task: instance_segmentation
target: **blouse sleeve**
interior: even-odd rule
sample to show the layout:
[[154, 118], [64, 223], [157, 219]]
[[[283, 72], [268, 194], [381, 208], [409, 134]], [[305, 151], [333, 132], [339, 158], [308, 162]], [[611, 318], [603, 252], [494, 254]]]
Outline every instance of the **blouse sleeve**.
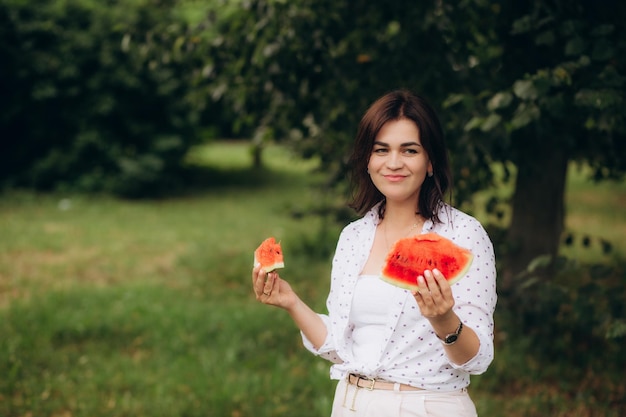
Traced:
[[319, 349], [315, 348], [308, 338], [301, 332], [303, 343], [306, 349], [316, 355], [328, 360], [333, 363], [342, 363], [343, 361], [338, 352], [337, 339], [334, 334], [334, 327], [331, 322], [331, 316], [338, 316], [337, 310], [341, 302], [338, 298], [342, 292], [340, 289], [342, 280], [345, 275], [347, 253], [350, 246], [350, 242], [354, 236], [354, 224], [346, 226], [339, 237], [332, 263], [330, 289], [326, 303], [329, 314], [318, 314], [326, 326], [327, 332], [326, 340]]
[[474, 357], [464, 364], [458, 365], [451, 362], [452, 367], [463, 370], [471, 374], [480, 374], [485, 372], [494, 358], [494, 321], [493, 316], [497, 300], [496, 287], [496, 275], [495, 256], [492, 242], [481, 224], [472, 217], [458, 225], [461, 229], [455, 240], [457, 244], [471, 250], [474, 256], [473, 262], [466, 276], [456, 283], [453, 287], [455, 302], [454, 310], [466, 326], [472, 328], [478, 337], [480, 344], [478, 352]]
[[323, 358], [333, 363], [341, 363], [343, 362], [337, 353], [336, 349], [332, 341], [333, 339], [331, 333], [331, 327], [329, 324], [329, 316], [325, 314], [318, 314], [323, 321], [326, 326], [328, 330], [326, 339], [321, 347], [317, 350], [314, 346], [302, 331], [301, 334], [304, 347], [309, 351], [314, 354]]

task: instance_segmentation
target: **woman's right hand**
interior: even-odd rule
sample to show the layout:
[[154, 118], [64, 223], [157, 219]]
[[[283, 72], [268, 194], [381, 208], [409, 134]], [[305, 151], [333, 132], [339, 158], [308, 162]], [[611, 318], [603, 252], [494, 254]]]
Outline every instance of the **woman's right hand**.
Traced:
[[279, 274], [275, 271], [268, 273], [263, 272], [259, 264], [252, 269], [252, 280], [254, 292], [257, 300], [265, 304], [271, 305], [283, 308], [288, 310], [296, 304], [298, 297], [287, 282], [280, 278]]
[[327, 335], [326, 325], [317, 313], [312, 310], [300, 299], [287, 282], [280, 278], [279, 274], [275, 271], [268, 273], [262, 271], [259, 264], [252, 269], [252, 279], [254, 292], [257, 300], [265, 304], [276, 306], [285, 309], [291, 316], [298, 327], [313, 345], [317, 350], [325, 342]]

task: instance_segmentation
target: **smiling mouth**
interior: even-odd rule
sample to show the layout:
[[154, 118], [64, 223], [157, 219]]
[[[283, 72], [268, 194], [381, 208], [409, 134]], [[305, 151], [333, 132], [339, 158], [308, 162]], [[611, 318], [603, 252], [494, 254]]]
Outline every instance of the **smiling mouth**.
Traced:
[[384, 177], [389, 181], [395, 182], [403, 180], [406, 177], [402, 175], [385, 175]]

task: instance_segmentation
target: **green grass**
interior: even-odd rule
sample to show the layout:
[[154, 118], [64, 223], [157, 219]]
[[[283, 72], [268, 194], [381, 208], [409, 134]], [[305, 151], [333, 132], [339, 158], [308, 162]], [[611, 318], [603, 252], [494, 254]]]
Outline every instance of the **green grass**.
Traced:
[[[36, 415], [55, 415], [69, 412], [72, 416], [123, 415], [159, 416], [290, 415], [289, 408], [277, 413], [282, 407], [302, 404], [319, 392], [327, 391], [321, 367], [302, 357], [294, 330], [284, 316], [268, 309], [259, 309], [247, 298], [225, 302], [159, 286], [128, 286], [102, 289], [96, 292], [72, 291], [50, 294], [37, 303], [12, 310], [10, 327], [2, 333], [15, 335], [8, 340], [9, 365], [8, 374], [16, 376], [2, 383], [3, 392], [11, 395], [0, 402], [0, 415], [24, 415], [27, 410]], [[286, 391], [281, 384], [286, 377], [295, 385]], [[309, 405], [310, 415], [319, 415], [323, 410], [313, 411], [314, 402]], [[318, 407], [327, 406], [322, 400], [317, 400]]]
[[[290, 264], [285, 273], [296, 288], [318, 308], [322, 308], [325, 288], [317, 285], [328, 277], [328, 257], [308, 262], [306, 247], [336, 238], [328, 225], [328, 236], [320, 234], [325, 222], [320, 218], [293, 216], [326, 198], [309, 185], [319, 179], [307, 173], [311, 164], [297, 163], [282, 148], [267, 149], [267, 170], [251, 170], [245, 162], [245, 148], [225, 144], [197, 154], [197, 158], [212, 157], [224, 162], [224, 153], [237, 160], [232, 170], [219, 165], [209, 173], [220, 185], [200, 195], [172, 200], [127, 202], [101, 197], [9, 193], [0, 202], [0, 218], [3, 237], [0, 246], [0, 372], [0, 416], [36, 415], [113, 416], [273, 416], [324, 415], [329, 406], [332, 390], [325, 364], [303, 350], [297, 329], [281, 311], [259, 305], [252, 296], [250, 280], [253, 250], [262, 239], [271, 234], [282, 240]], [[239, 186], [246, 178], [251, 185]], [[285, 390], [285, 378], [291, 381]]]
[[[288, 266], [282, 274], [315, 309], [322, 311], [328, 288], [329, 260], [340, 227], [316, 216], [301, 216], [306, 209], [329, 201], [329, 196], [314, 187], [322, 177], [309, 173], [316, 161], [302, 162], [277, 146], [265, 150], [266, 169], [250, 169], [250, 154], [242, 144], [219, 143], [197, 149], [189, 162], [212, 167], [205, 179], [211, 188], [195, 195], [160, 201], [121, 201], [110, 198], [67, 195], [39, 195], [28, 192], [10, 192], [0, 198], [0, 416], [147, 416], [216, 416], [223, 417], [271, 416], [300, 417], [329, 415], [334, 385], [328, 378], [328, 363], [309, 354], [301, 345], [299, 333], [283, 311], [259, 304], [253, 297], [249, 280], [253, 249], [262, 239], [272, 234], [282, 241]], [[536, 369], [516, 357], [515, 347], [505, 347], [488, 373], [474, 379], [472, 394], [483, 416], [612, 415], [609, 407], [590, 403], [586, 397], [569, 398], [551, 381], [537, 380], [536, 387], [503, 385], [502, 371], [511, 365], [521, 371], [520, 380], [533, 380]], [[624, 184], [611, 185], [606, 192], [573, 176], [567, 200], [577, 202], [571, 212], [572, 226], [585, 233], [591, 221], [598, 236], [615, 236], [616, 251], [624, 255], [624, 244], [615, 229], [624, 226]]]
[[[572, 232], [573, 240], [572, 246], [563, 246], [563, 253], [569, 256], [576, 257], [584, 262], [592, 262], [609, 258], [615, 258], [626, 259], [626, 243], [623, 239], [626, 235], [626, 183], [613, 181], [595, 183], [590, 178], [590, 172], [584, 168], [572, 166], [569, 172], [569, 178], [566, 199], [566, 230]], [[607, 254], [603, 252], [601, 243], [602, 239], [609, 242], [615, 250]], [[584, 244], [585, 238], [589, 239], [589, 245]]]

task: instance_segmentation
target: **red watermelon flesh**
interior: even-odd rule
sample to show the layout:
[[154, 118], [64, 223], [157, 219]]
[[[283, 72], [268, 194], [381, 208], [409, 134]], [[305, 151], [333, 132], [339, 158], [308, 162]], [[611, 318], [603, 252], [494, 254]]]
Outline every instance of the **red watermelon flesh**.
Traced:
[[254, 264], [260, 264], [264, 272], [270, 272], [280, 268], [284, 268], [283, 254], [280, 243], [275, 241], [274, 237], [269, 237], [263, 241], [259, 247], [254, 252]]
[[435, 233], [426, 233], [428, 234], [417, 235], [402, 239], [396, 242], [386, 258], [381, 277], [384, 281], [402, 288], [417, 291], [417, 277], [424, 274], [425, 270], [437, 269], [441, 272], [451, 285], [461, 279], [467, 272], [473, 260], [473, 254], [468, 250], [457, 245], [450, 240]]

